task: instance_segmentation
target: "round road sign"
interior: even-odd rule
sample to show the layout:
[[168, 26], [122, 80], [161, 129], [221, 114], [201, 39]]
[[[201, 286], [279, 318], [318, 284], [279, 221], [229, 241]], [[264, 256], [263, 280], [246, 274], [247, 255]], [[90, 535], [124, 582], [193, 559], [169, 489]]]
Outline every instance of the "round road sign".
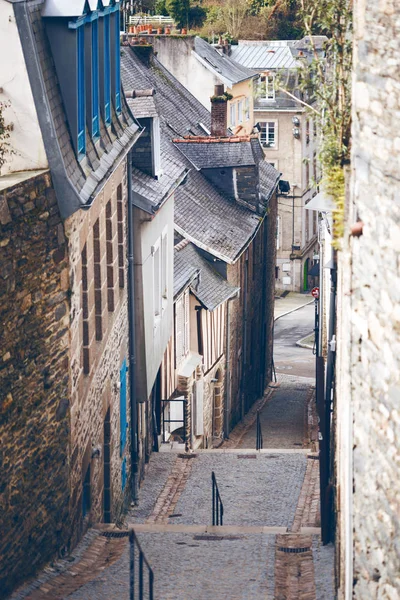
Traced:
[[311, 295], [316, 299], [320, 298], [319, 297], [319, 287], [314, 287], [311, 292]]

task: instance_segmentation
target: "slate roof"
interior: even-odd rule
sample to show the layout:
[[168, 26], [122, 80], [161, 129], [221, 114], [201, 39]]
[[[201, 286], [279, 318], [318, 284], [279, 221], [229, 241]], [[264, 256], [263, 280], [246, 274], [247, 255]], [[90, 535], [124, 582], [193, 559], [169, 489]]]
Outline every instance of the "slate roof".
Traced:
[[230, 138], [215, 140], [217, 143], [206, 143], [210, 140], [202, 137], [203, 143], [199, 140], [188, 141], [180, 140], [174, 140], [175, 145], [187, 158], [197, 170], [212, 168], [218, 168], [255, 165], [255, 162], [250, 139], [241, 141], [239, 137], [235, 139]]
[[[45, 0], [32, 0], [24, 3], [15, 3], [15, 13], [21, 39], [23, 39], [27, 67], [49, 163], [61, 215], [65, 218], [84, 206], [89, 207], [112, 173], [116, 165], [124, 158], [139, 134], [139, 128], [126, 103], [124, 94], [121, 94], [122, 112], [118, 119], [113, 112], [111, 131], [107, 131], [101, 118], [100, 125], [102, 144], [95, 147], [86, 129], [86, 161], [83, 165], [78, 160], [72, 145], [66, 115], [49, 42], [45, 30], [42, 15]], [[68, 7], [66, 11], [79, 12], [82, 3], [75, 0], [71, 4], [55, 0], [45, 5]]]
[[129, 106], [136, 118], [153, 118], [158, 116], [158, 115], [153, 96], [143, 96], [145, 97], [127, 98], [128, 107]]
[[234, 84], [251, 79], [257, 76], [256, 72], [251, 70], [235, 61], [232, 57], [220, 52], [217, 48], [212, 46], [200, 37], [196, 37], [194, 41], [194, 57], [201, 59], [202, 64], [216, 75], [221, 77], [230, 88]]
[[254, 45], [241, 44], [237, 45], [232, 45], [230, 56], [235, 61], [245, 67], [259, 71], [267, 69], [292, 69], [296, 68], [296, 61], [291, 52], [289, 46], [259, 45]]
[[250, 242], [260, 224], [260, 217], [247, 209], [223, 197], [209, 181], [201, 173], [193, 168], [190, 162], [175, 146], [172, 140], [189, 134], [193, 135], [204, 136], [204, 130], [197, 124], [200, 122], [210, 129], [210, 112], [175, 79], [154, 56], [149, 67], [135, 55], [133, 48], [122, 47], [121, 72], [125, 89], [142, 89], [155, 88], [156, 92], [154, 99], [160, 117], [161, 137], [161, 151], [181, 162], [185, 167], [191, 169], [186, 179], [175, 191], [175, 226], [176, 230], [199, 247], [229, 263], [234, 263]]
[[264, 198], [269, 199], [271, 193], [271, 189], [273, 189], [277, 183], [280, 177], [280, 173], [267, 162], [264, 160], [259, 162], [259, 169], [260, 191]]
[[163, 172], [162, 176], [158, 180], [134, 167], [133, 166], [132, 172], [133, 203], [140, 208], [151, 214], [154, 214], [180, 183], [189, 170], [183, 165], [181, 161], [177, 161], [174, 157], [165, 152], [161, 152], [161, 165]]
[[[174, 295], [176, 295], [175, 290], [181, 291], [186, 286], [181, 284], [186, 278], [186, 285], [190, 280], [190, 288], [192, 292], [198, 299], [209, 311], [213, 311], [221, 304], [237, 294], [240, 288], [234, 287], [228, 284], [224, 278], [216, 271], [204, 257], [202, 257], [194, 245], [190, 243], [182, 243], [175, 247], [174, 256]], [[197, 278], [193, 275], [200, 274]]]

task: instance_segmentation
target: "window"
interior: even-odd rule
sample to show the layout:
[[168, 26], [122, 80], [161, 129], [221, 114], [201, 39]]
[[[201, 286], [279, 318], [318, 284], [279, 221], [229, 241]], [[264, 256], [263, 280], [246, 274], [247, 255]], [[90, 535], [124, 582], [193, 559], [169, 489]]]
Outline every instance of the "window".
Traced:
[[117, 12], [114, 19], [115, 27], [115, 41], [116, 45], [115, 52], [115, 83], [116, 87], [115, 102], [116, 111], [118, 114], [121, 110], [121, 86], [120, 63], [120, 33], [119, 12]]
[[245, 120], [249, 120], [250, 118], [250, 100], [251, 99], [247, 98], [245, 100]]
[[235, 126], [236, 124], [236, 104], [231, 103], [230, 106], [230, 122], [231, 126]]
[[314, 151], [313, 158], [313, 177], [315, 182], [319, 181], [318, 180], [317, 173], [317, 157], [315, 152]]
[[310, 121], [308, 118], [306, 121], [306, 144], [308, 145], [310, 141]]
[[92, 23], [92, 137], [96, 138], [100, 135], [99, 112], [99, 66], [98, 43], [98, 22], [96, 18]]
[[82, 506], [82, 514], [83, 518], [90, 513], [91, 505], [91, 475], [90, 464], [89, 464], [86, 471], [83, 483]]
[[81, 253], [82, 277], [82, 304], [83, 326], [83, 349], [82, 353], [83, 357], [83, 372], [87, 375], [90, 371], [90, 342], [89, 311], [88, 280], [88, 270], [87, 249], [87, 245], [85, 244]]
[[307, 188], [309, 187], [310, 179], [310, 172], [308, 159], [305, 165], [305, 187]]
[[275, 75], [262, 75], [258, 82], [258, 94], [261, 99], [265, 99], [268, 101], [275, 101]]
[[77, 30], [77, 85], [78, 117], [77, 121], [78, 129], [77, 145], [78, 155], [85, 154], [86, 150], [85, 129], [85, 63], [84, 40], [84, 27], [80, 26]]
[[179, 366], [184, 358], [186, 357], [189, 352], [190, 342], [190, 326], [189, 319], [190, 315], [189, 310], [189, 291], [187, 291], [175, 302], [175, 343], [176, 365]]
[[111, 79], [110, 56], [110, 17], [108, 14], [104, 16], [104, 108], [105, 122], [108, 126], [111, 122]]
[[164, 230], [162, 237], [162, 261], [161, 284], [161, 290], [163, 303], [165, 303], [167, 299], [167, 295], [168, 289], [167, 291], [168, 263], [168, 241], [167, 230]]
[[117, 208], [118, 230], [117, 228], [118, 236], [118, 262], [119, 284], [119, 288], [124, 288], [125, 272], [125, 253], [124, 238], [125, 240], [124, 231], [124, 208], [122, 190], [122, 186], [123, 185], [119, 184], [117, 190]]
[[113, 246], [114, 242], [113, 219], [114, 217], [112, 203], [110, 199], [106, 206], [106, 248], [107, 270], [107, 299], [108, 309], [111, 313], [115, 309], [114, 294], [114, 248]]
[[276, 249], [279, 250], [280, 248], [280, 221], [281, 217], [279, 216], [277, 216], [276, 221]]
[[102, 309], [103, 305], [102, 298], [102, 288], [101, 265], [102, 256], [101, 255], [100, 232], [100, 224], [98, 218], [93, 227], [93, 241], [94, 263], [94, 277], [95, 299], [95, 324], [96, 340], [101, 341], [103, 337], [102, 324]]
[[153, 156], [153, 176], [157, 177], [161, 176], [162, 172], [161, 165], [161, 157], [160, 134], [160, 122], [159, 117], [154, 117], [152, 120], [152, 138], [153, 144], [152, 143]]
[[261, 142], [264, 147], [268, 147], [275, 148], [276, 146], [276, 126], [275, 122], [262, 122], [258, 124], [261, 126], [260, 139]]
[[243, 112], [244, 104], [243, 100], [240, 100], [238, 103], [238, 123], [242, 123], [243, 121]]
[[153, 252], [153, 294], [154, 316], [155, 318], [160, 317], [161, 313], [161, 256], [160, 245], [159, 240], [152, 250]]
[[125, 448], [127, 436], [127, 380], [126, 382], [127, 364], [126, 359], [124, 359], [120, 371], [120, 456], [122, 456]]

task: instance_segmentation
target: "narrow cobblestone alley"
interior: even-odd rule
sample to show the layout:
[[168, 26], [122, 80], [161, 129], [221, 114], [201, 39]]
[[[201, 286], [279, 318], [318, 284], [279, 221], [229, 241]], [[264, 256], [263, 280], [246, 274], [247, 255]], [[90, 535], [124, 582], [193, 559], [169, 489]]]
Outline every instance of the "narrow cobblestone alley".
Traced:
[[[198, 451], [193, 458], [187, 459], [174, 452], [162, 452], [152, 455], [139, 498], [139, 505], [131, 509], [124, 524], [126, 528], [133, 526], [146, 556], [155, 573], [155, 600], [333, 600], [333, 547], [321, 545], [319, 531], [319, 479], [316, 416], [314, 406], [314, 379], [293, 374], [278, 374], [278, 384], [271, 384], [265, 395], [235, 429], [228, 440], [218, 449]], [[60, 575], [48, 572], [36, 586], [13, 596], [14, 600], [31, 599], [112, 600], [129, 598], [129, 551], [127, 538], [104, 538], [99, 529], [87, 545], [87, 549]], [[224, 526], [211, 528], [211, 471], [215, 472], [224, 507]], [[256, 452], [256, 417], [259, 410], [265, 448]], [[312, 351], [298, 348], [309, 363], [308, 374], [312, 374]], [[311, 311], [307, 307], [299, 312], [299, 317], [310, 320]], [[280, 330], [287, 331], [286, 319], [293, 321], [293, 315], [281, 318]], [[279, 330], [277, 326], [276, 349], [281, 352]], [[295, 353], [296, 333], [290, 352]], [[286, 333], [282, 343], [289, 343]], [[312, 330], [312, 323], [304, 326]], [[90, 562], [98, 554], [99, 560]], [[301, 370], [306, 368], [304, 361]]]

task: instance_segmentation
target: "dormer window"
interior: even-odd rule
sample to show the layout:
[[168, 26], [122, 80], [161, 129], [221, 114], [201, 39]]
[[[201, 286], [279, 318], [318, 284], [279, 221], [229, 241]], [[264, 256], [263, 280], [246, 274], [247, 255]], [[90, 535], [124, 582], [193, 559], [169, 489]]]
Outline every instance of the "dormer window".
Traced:
[[275, 75], [266, 74], [261, 76], [258, 82], [258, 92], [260, 99], [270, 101], [275, 101]]
[[121, 113], [121, 85], [120, 62], [120, 33], [119, 12], [116, 12], [114, 16], [115, 38], [115, 108], [117, 113]]
[[111, 121], [111, 75], [110, 52], [110, 15], [106, 14], [104, 17], [104, 117], [106, 125], [110, 125]]
[[98, 29], [98, 21], [96, 18], [92, 23], [92, 95], [92, 137], [97, 138], [100, 134], [99, 109], [99, 58]]
[[74, 150], [80, 161], [86, 154], [86, 135], [96, 140], [100, 137], [102, 124], [108, 127], [112, 121], [112, 105], [117, 113], [122, 110], [119, 39], [120, 40], [119, 24], [120, 6], [119, 0], [80, 0], [60, 2], [55, 0], [45, 0], [42, 11], [63, 100]]
[[78, 112], [77, 125], [78, 129], [77, 136], [77, 145], [78, 155], [84, 155], [86, 151], [85, 126], [85, 59], [84, 36], [84, 26], [80, 26], [77, 30], [77, 108], [77, 114]]

